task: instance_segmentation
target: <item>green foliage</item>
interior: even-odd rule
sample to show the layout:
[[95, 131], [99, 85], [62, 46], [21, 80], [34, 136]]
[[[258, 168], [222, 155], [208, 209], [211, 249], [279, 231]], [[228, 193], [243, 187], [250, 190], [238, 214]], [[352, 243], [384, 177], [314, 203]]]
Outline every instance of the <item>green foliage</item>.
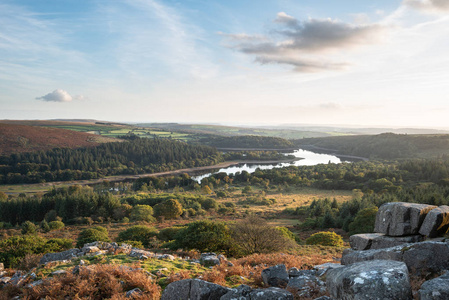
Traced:
[[85, 230], [81, 231], [78, 237], [76, 246], [78, 247], [82, 247], [85, 245], [84, 244], [93, 242], [98, 241], [111, 242], [106, 228], [99, 226], [95, 226], [95, 227], [85, 229]]
[[282, 226], [277, 227], [275, 228], [280, 232], [282, 236], [293, 241], [299, 242], [299, 237], [292, 232], [287, 228]]
[[153, 227], [146, 226], [142, 225], [137, 225], [129, 228], [124, 231], [120, 232], [117, 239], [117, 242], [132, 241], [136, 241], [141, 242], [143, 246], [148, 247], [152, 246], [152, 242], [154, 241], [154, 237], [158, 235], [158, 231]]
[[341, 247], [343, 246], [343, 242], [342, 237], [334, 232], [319, 232], [312, 235], [306, 240], [306, 244], [311, 245], [319, 245], [326, 246]]
[[374, 206], [362, 210], [358, 212], [353, 222], [349, 224], [349, 234], [352, 235], [360, 233], [370, 233], [374, 232], [374, 227], [377, 211], [378, 213], [378, 207]]
[[166, 219], [174, 219], [179, 217], [183, 213], [183, 209], [181, 204], [175, 199], [167, 199], [167, 200], [154, 206], [155, 215], [158, 217], [162, 216]]
[[57, 230], [61, 229], [65, 227], [65, 224], [61, 221], [52, 221], [48, 223], [49, 226], [51, 230]]
[[144, 244], [143, 246], [142, 242], [133, 240], [123, 240], [125, 241], [121, 241], [120, 244], [122, 243], [130, 245], [135, 248], [142, 249], [144, 248]]
[[0, 262], [4, 263], [6, 267], [14, 267], [26, 254], [37, 254], [63, 251], [72, 248], [72, 241], [65, 239], [52, 239], [48, 240], [34, 235], [24, 235], [22, 236], [14, 236], [0, 241]]
[[154, 221], [153, 213], [153, 209], [151, 206], [147, 205], [136, 205], [131, 209], [130, 216], [131, 220], [136, 221], [143, 221], [150, 222]]
[[231, 252], [231, 239], [229, 227], [223, 222], [215, 222], [207, 220], [202, 220], [187, 224], [187, 227], [180, 231], [175, 236], [175, 241], [170, 245], [171, 249], [196, 249], [202, 252]]
[[21, 233], [24, 234], [36, 234], [37, 230], [37, 226], [33, 223], [29, 221], [25, 221], [21, 226]]
[[51, 231], [51, 229], [47, 221], [44, 219], [40, 224], [40, 229], [41, 227], [42, 231], [46, 233], [47, 232]]
[[175, 239], [176, 235], [182, 230], [186, 228], [185, 226], [175, 226], [171, 227], [168, 227], [160, 230], [157, 236], [158, 239], [162, 241], [167, 242]]
[[280, 149], [291, 148], [295, 145], [290, 141], [282, 138], [274, 137], [269, 137], [253, 135], [246, 135], [244, 136], [208, 136], [207, 138], [203, 138], [199, 140], [200, 143], [210, 145], [219, 148], [267, 148]]

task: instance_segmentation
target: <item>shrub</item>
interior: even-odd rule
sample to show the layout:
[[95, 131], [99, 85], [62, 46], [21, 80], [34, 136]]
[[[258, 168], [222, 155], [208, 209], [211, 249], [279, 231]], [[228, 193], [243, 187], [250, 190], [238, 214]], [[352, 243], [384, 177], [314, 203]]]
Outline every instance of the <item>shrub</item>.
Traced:
[[51, 231], [51, 229], [47, 221], [44, 219], [40, 224], [40, 229], [41, 227], [42, 231], [46, 233], [47, 232]]
[[153, 227], [146, 226], [142, 225], [137, 225], [129, 228], [124, 231], [120, 232], [117, 239], [118, 242], [131, 241], [136, 241], [141, 242], [144, 247], [150, 247], [154, 237], [158, 234], [158, 231]]
[[306, 240], [306, 244], [311, 245], [317, 245], [328, 246], [341, 247], [343, 246], [343, 242], [342, 237], [334, 232], [319, 232], [312, 235]]
[[175, 239], [176, 234], [180, 231], [186, 228], [185, 226], [175, 226], [173, 227], [168, 227], [161, 230], [159, 232], [157, 236], [157, 237], [159, 240], [167, 242]]
[[130, 219], [134, 221], [140, 221], [153, 222], [155, 221], [153, 215], [153, 209], [151, 206], [147, 205], [135, 205], [131, 210], [130, 215]]
[[121, 243], [128, 244], [135, 248], [143, 249], [144, 247], [142, 243], [143, 242], [132, 240], [127, 240], [119, 242]]
[[166, 219], [174, 219], [179, 217], [182, 215], [183, 211], [182, 205], [176, 200], [174, 199], [168, 199], [154, 206], [154, 211], [156, 216], [159, 217], [163, 217]]
[[207, 220], [201, 220], [188, 224], [186, 228], [178, 232], [175, 237], [175, 241], [169, 247], [174, 250], [182, 248], [183, 249], [196, 249], [202, 252], [231, 252], [232, 245], [231, 240], [230, 231], [227, 225], [223, 222], [215, 222]]
[[280, 226], [275, 228], [280, 232], [282, 236], [293, 241], [299, 242], [299, 237], [289, 230], [288, 228]]
[[377, 211], [378, 213], [378, 208], [374, 206], [375, 207], [370, 207], [362, 210], [358, 212], [353, 222], [349, 224], [349, 231], [350, 235], [352, 235], [360, 233], [370, 233], [374, 231], [374, 227]]
[[82, 231], [80, 233], [78, 237], [76, 246], [78, 247], [82, 247], [85, 245], [84, 244], [93, 242], [98, 241], [110, 242], [111, 241], [109, 238], [107, 229], [103, 227], [99, 226], [94, 226], [96, 227], [89, 228]]
[[215, 210], [218, 209], [218, 204], [216, 200], [211, 198], [208, 198], [201, 202], [201, 204], [202, 208], [206, 210], [215, 209]]
[[61, 221], [52, 221], [48, 223], [49, 226], [51, 230], [56, 230], [61, 229], [65, 227], [65, 224]]
[[21, 233], [24, 234], [35, 234], [37, 231], [37, 226], [33, 223], [30, 221], [25, 221], [21, 226]]

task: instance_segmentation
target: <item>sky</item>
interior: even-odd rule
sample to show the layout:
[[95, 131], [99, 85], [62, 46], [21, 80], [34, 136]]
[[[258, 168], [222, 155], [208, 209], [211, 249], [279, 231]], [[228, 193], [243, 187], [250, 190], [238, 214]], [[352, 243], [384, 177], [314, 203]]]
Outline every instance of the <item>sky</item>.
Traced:
[[449, 128], [449, 0], [245, 0], [177, 0], [0, 0], [0, 119], [92, 119], [122, 122], [159, 122], [237, 124], [318, 124], [437, 128]]

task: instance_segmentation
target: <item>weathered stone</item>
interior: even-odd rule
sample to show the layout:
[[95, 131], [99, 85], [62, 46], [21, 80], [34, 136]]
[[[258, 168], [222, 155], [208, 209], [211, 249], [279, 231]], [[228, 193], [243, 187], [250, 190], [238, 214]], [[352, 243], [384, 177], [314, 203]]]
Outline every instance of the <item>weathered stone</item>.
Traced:
[[237, 300], [250, 299], [250, 294], [252, 290], [253, 289], [249, 286], [245, 285], [241, 285], [236, 288], [231, 289], [231, 290], [220, 298], [220, 300]]
[[286, 268], [285, 264], [281, 264], [263, 270], [261, 274], [264, 283], [269, 286], [276, 287], [284, 287], [288, 284], [289, 278]]
[[375, 232], [379, 233], [383, 233], [390, 236], [400, 236], [417, 234], [428, 212], [437, 207], [434, 206], [422, 204], [399, 202], [394, 202], [390, 203], [386, 203], [381, 206], [376, 216], [375, 227]]
[[5, 284], [9, 283], [9, 282], [11, 279], [11, 277], [4, 277], [0, 278], [0, 286]]
[[288, 270], [288, 274], [290, 278], [294, 277], [305, 276], [316, 276], [316, 270], [301, 270], [295, 267], [293, 267]]
[[53, 272], [50, 274], [54, 276], [56, 275], [60, 275], [67, 274], [67, 271], [63, 270], [57, 270]]
[[27, 276], [21, 271], [17, 271], [11, 278], [8, 283], [16, 286], [21, 285], [25, 281]]
[[204, 265], [205, 266], [211, 266], [218, 265], [220, 264], [220, 260], [215, 253], [202, 253], [200, 257], [200, 264]]
[[432, 238], [443, 235], [448, 231], [449, 227], [449, 206], [444, 205], [434, 209], [429, 212], [426, 217], [423, 223], [419, 232], [421, 234]]
[[0, 271], [0, 277], [2, 277], [8, 273], [5, 271]]
[[252, 291], [251, 291], [249, 299], [254, 300], [274, 300], [272, 299], [281, 300], [293, 300], [294, 298], [293, 294], [283, 289], [275, 287], [269, 287], [271, 288], [263, 289], [256, 289]]
[[331, 270], [327, 273], [327, 287], [331, 296], [337, 299], [343, 299], [347, 300], [354, 299], [358, 299], [407, 300], [412, 299], [412, 295], [408, 273], [407, 266], [401, 262], [380, 260], [373, 260], [373, 261], [357, 263], [344, 267]]
[[126, 292], [125, 297], [128, 298], [135, 297], [142, 294], [142, 292], [139, 288], [135, 288], [131, 290]]
[[158, 257], [160, 259], [175, 260], [175, 256], [168, 254], [164, 254]]
[[131, 257], [135, 257], [139, 258], [143, 255], [149, 257], [154, 257], [154, 253], [147, 251], [139, 249], [136, 249], [134, 247], [128, 255]]
[[43, 280], [39, 280], [32, 282], [27, 285], [26, 287], [29, 288], [33, 288], [33, 287], [41, 285], [43, 282]]
[[387, 236], [381, 233], [370, 233], [368, 234], [358, 234], [350, 236], [350, 244], [352, 249], [357, 250], [379, 249], [392, 247], [400, 245], [407, 243], [414, 243], [423, 241], [424, 237], [421, 235], [414, 235], [397, 237], [393, 237]]
[[85, 246], [80, 250], [85, 254], [99, 252], [100, 250], [101, 249], [96, 246]]
[[82, 252], [79, 249], [75, 248], [73, 249], [72, 249], [57, 253], [48, 253], [43, 256], [40, 260], [40, 264], [44, 264], [48, 262], [70, 260], [77, 257], [78, 254]]
[[333, 300], [333, 298], [326, 296], [322, 296], [318, 298], [313, 299], [316, 300]]
[[343, 266], [363, 261], [378, 260], [378, 259], [385, 260], [403, 261], [407, 266], [410, 272], [418, 275], [429, 272], [438, 272], [449, 269], [449, 244], [444, 242], [438, 242], [426, 241], [421, 243], [407, 244], [389, 248], [358, 251], [347, 249], [343, 252], [342, 261]]
[[424, 282], [421, 286], [419, 293], [419, 300], [445, 300], [449, 299], [449, 271], [443, 275], [434, 279]]
[[334, 263], [325, 263], [323, 264], [314, 266], [314, 270], [317, 272], [317, 276], [321, 277], [322, 276], [328, 272], [326, 271], [328, 271], [332, 269], [344, 267], [340, 264]]
[[162, 295], [161, 300], [187, 299], [194, 300], [213, 300], [220, 299], [224, 295], [230, 291], [230, 289], [222, 286], [201, 280], [195, 279], [186, 279], [171, 283], [167, 286]]
[[315, 275], [316, 272], [312, 273], [304, 273], [299, 276], [290, 278], [289, 282], [287, 286], [287, 290], [291, 291], [295, 290], [299, 297], [311, 297], [314, 291], [325, 292], [324, 282], [317, 278]]

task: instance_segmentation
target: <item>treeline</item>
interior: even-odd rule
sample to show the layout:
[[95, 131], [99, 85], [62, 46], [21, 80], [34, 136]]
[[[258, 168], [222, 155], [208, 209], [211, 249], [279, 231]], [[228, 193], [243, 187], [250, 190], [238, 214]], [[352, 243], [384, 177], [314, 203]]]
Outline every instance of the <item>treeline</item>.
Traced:
[[134, 139], [129, 141], [114, 143], [106, 143], [96, 147], [74, 149], [58, 148], [44, 152], [19, 153], [8, 156], [0, 156], [0, 184], [32, 183], [100, 178], [108, 175], [148, 173], [215, 164], [224, 160], [213, 147], [189, 145], [183, 142], [161, 139]]
[[272, 149], [278, 149], [293, 148], [296, 146], [290, 141], [282, 138], [274, 137], [256, 136], [252, 135], [240, 136], [233, 136], [229, 137], [221, 136], [211, 136], [213, 135], [201, 138], [198, 139], [198, 143], [215, 147], [220, 148], [239, 148]]
[[331, 152], [335, 150], [338, 154], [351, 155], [363, 157], [385, 159], [396, 159], [417, 157], [426, 158], [430, 158], [449, 154], [449, 135], [411, 135], [403, 134], [383, 133], [385, 134], [361, 136], [345, 136], [317, 138], [308, 138], [295, 141], [295, 144], [301, 147], [307, 147], [315, 151]]

